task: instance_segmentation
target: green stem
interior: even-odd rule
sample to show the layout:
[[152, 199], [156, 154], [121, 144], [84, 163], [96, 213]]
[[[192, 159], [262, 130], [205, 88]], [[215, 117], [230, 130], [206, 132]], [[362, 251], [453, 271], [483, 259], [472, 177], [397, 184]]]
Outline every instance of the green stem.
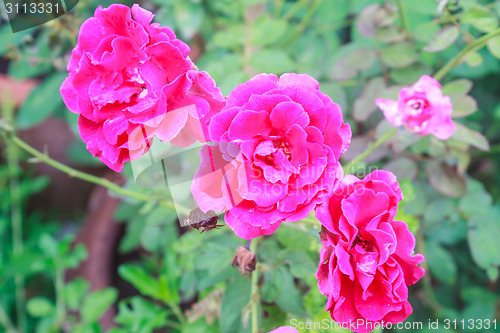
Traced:
[[56, 328], [61, 328], [63, 324], [65, 319], [66, 313], [64, 298], [64, 270], [60, 268], [61, 262], [56, 263], [55, 283], [56, 305], [56, 313], [57, 319], [56, 324]]
[[[428, 266], [426, 260], [420, 265], [425, 269], [425, 273], [422, 279], [423, 281], [423, 286], [426, 300], [433, 315], [436, 317], [438, 312], [439, 312], [440, 306], [435, 297], [432, 287], [431, 280], [431, 276], [429, 272]], [[423, 234], [422, 227], [419, 227], [416, 234], [417, 242], [416, 241], [417, 248], [417, 252], [421, 254], [426, 258], [426, 254]]]
[[5, 310], [1, 304], [0, 306], [0, 322], [7, 333], [17, 333], [17, 331], [11, 322]]
[[[13, 252], [14, 257], [19, 257], [23, 252], [23, 228], [21, 195], [18, 176], [20, 168], [17, 147], [7, 140], [6, 143], [6, 155], [9, 178], [9, 182], [11, 213]], [[26, 315], [24, 310], [25, 302], [24, 277], [22, 274], [16, 274], [14, 277], [16, 289], [16, 303], [17, 325], [20, 330], [24, 332], [26, 321]], [[8, 97], [3, 99], [1, 107], [3, 117], [8, 124], [12, 123], [14, 110], [14, 106]]]
[[[52, 159], [47, 155], [37, 150], [16, 136], [12, 134], [11, 139], [16, 145], [45, 163], [73, 177], [102, 186], [120, 195], [128, 197], [139, 201], [150, 202], [159, 199], [153, 196], [137, 192], [123, 188], [116, 184], [106, 179], [95, 176], [72, 168]], [[172, 202], [165, 200], [160, 200], [159, 203], [163, 207], [176, 209], [178, 212], [189, 216], [190, 210], [186, 208], [176, 205]]]
[[290, 20], [301, 8], [305, 7], [305, 6], [309, 0], [299, 0], [293, 4], [290, 8], [287, 13], [284, 14], [283, 19], [286, 20]]
[[[252, 329], [252, 333], [259, 333], [259, 312], [260, 294], [258, 285], [259, 275], [259, 266], [260, 265], [256, 264], [255, 269], [252, 273], [251, 278], [251, 311]], [[259, 237], [252, 240], [250, 246], [250, 251], [257, 256], [257, 249], [261, 239]]]
[[[285, 46], [292, 42], [296, 37], [300, 35], [309, 24], [313, 17], [316, 12], [319, 8], [322, 3], [322, 0], [314, 0], [314, 2], [309, 6], [308, 10], [305, 14], [302, 19], [296, 27], [294, 31], [287, 36], [280, 44], [281, 46]], [[297, 2], [298, 3], [301, 1]]]
[[181, 323], [182, 324], [184, 324], [186, 321], [184, 315], [181, 310], [179, 306], [174, 302], [168, 302], [169, 307], [170, 307], [174, 314]]
[[375, 150], [385, 142], [387, 141], [394, 136], [397, 132], [397, 128], [395, 128], [388, 132], [379, 139], [374, 143], [368, 146], [368, 147], [364, 152], [360, 154], [346, 165], [344, 168], [345, 173], [348, 174], [350, 169], [354, 166], [362, 161], [367, 157]]
[[437, 81], [441, 81], [455, 66], [459, 65], [466, 56], [470, 53], [478, 50], [484, 47], [489, 40], [495, 37], [500, 36], [500, 28], [499, 28], [481, 37], [476, 40], [471, 44], [466, 47], [439, 70], [434, 76]]
[[403, 0], [397, 0], [397, 3], [401, 20], [403, 27], [405, 31], [407, 41], [412, 39], [411, 32], [409, 28], [408, 20], [406, 14], [405, 9], [403, 4]]

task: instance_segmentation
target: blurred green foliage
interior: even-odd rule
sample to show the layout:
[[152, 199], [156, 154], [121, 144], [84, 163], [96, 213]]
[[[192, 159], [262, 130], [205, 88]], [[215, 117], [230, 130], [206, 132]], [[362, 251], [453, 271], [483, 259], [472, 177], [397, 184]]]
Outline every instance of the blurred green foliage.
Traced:
[[[278, 75], [285, 72], [308, 73], [320, 81], [320, 89], [341, 105], [346, 120], [353, 126], [353, 140], [344, 162], [351, 160], [372, 142], [392, 129], [374, 103], [375, 97], [396, 98], [400, 88], [413, 83], [423, 74], [433, 74], [464, 49], [499, 27], [500, 2], [484, 0], [437, 1], [327, 0], [148, 0], [140, 4], [156, 14], [155, 21], [173, 28], [180, 37], [191, 45], [198, 68], [209, 72], [225, 94], [257, 72], [271, 72]], [[26, 282], [26, 332], [104, 332], [97, 321], [110, 306], [118, 308], [112, 333], [141, 332], [214, 332], [233, 333], [250, 331], [250, 279], [230, 266], [237, 245], [244, 245], [227, 228], [206, 233], [178, 228], [175, 211], [124, 201], [116, 213], [116, 219], [126, 226], [118, 251], [123, 254], [139, 251], [139, 257], [117, 268], [119, 276], [136, 289], [137, 296], [122, 298], [115, 287], [89, 292], [89, 283], [80, 277], [68, 283], [60, 279], [65, 271], [78, 265], [87, 256], [84, 247], [70, 247], [75, 233], [61, 234], [59, 221], [45, 221], [46, 211], [24, 214], [24, 252], [19, 258], [11, 252], [9, 170], [0, 166], [0, 321], [6, 329], [20, 325], [16, 308], [15, 275], [21, 275]], [[408, 320], [427, 323], [429, 319], [494, 319], [499, 314], [500, 220], [500, 156], [500, 79], [500, 35], [489, 40], [483, 48], [474, 49], [442, 79], [444, 93], [450, 97], [454, 106], [453, 116], [458, 125], [452, 138], [446, 142], [401, 131], [386, 145], [379, 148], [354, 170], [363, 174], [368, 167], [384, 168], [395, 173], [401, 182], [405, 197], [397, 216], [408, 223], [417, 240], [417, 251], [426, 254], [426, 277], [409, 291], [414, 313]], [[5, 22], [0, 27], [0, 53], [8, 62], [7, 74], [15, 79], [38, 78], [40, 83], [17, 112], [15, 126], [22, 129], [37, 125], [50, 116], [66, 119], [71, 129], [77, 133], [75, 116], [66, 109], [59, 93], [59, 87], [66, 74], [65, 67], [76, 41], [79, 26], [99, 5], [108, 6], [110, 1], [82, 0], [71, 13], [37, 28], [13, 34]], [[318, 229], [298, 223], [283, 225], [273, 236], [264, 238], [257, 251], [261, 273], [261, 333], [288, 324], [293, 317], [305, 321], [329, 319], [329, 314], [324, 312], [325, 298], [318, 292], [314, 275], [319, 257]], [[31, 195], [48, 185], [46, 178], [34, 178], [28, 173], [18, 173], [23, 208]], [[79, 142], [69, 147], [68, 158], [82, 166], [99, 164]], [[455, 331], [473, 331], [458, 327]]]

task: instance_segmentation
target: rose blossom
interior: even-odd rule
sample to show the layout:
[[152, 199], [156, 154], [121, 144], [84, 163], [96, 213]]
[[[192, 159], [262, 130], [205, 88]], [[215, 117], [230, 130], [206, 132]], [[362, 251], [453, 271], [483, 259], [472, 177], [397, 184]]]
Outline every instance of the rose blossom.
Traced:
[[[292, 222], [305, 218], [321, 201], [321, 197], [331, 192], [342, 170], [338, 160], [340, 155], [347, 150], [351, 137], [350, 125], [344, 123], [340, 107], [319, 90], [319, 83], [307, 74], [284, 74], [279, 78], [270, 74], [261, 74], [235, 88], [228, 97], [226, 107], [212, 118], [209, 128], [210, 138], [219, 144], [214, 147], [205, 147], [201, 152], [201, 164], [193, 183], [192, 192], [200, 208], [205, 211], [212, 209], [226, 212], [225, 222], [239, 237], [248, 239], [273, 233], [283, 221]], [[225, 170], [218, 173], [214, 170]]]
[[411, 87], [401, 89], [398, 100], [396, 101], [378, 98], [374, 101], [383, 112], [385, 117], [392, 125], [397, 127], [403, 125], [410, 131], [422, 135], [434, 134], [439, 139], [445, 140], [451, 136], [454, 130], [454, 125], [450, 116], [452, 112], [452, 105], [449, 97], [442, 94], [440, 83], [428, 75], [424, 75]]
[[290, 326], [281, 326], [283, 327], [278, 327], [278, 328], [274, 330], [269, 332], [270, 333], [298, 333], [298, 330]]
[[176, 37], [171, 29], [152, 22], [154, 15], [136, 4], [131, 8], [123, 5], [114, 4], [104, 10], [100, 5], [95, 12], [95, 17], [88, 18], [81, 26], [77, 45], [73, 51], [68, 66], [69, 75], [60, 88], [65, 103], [72, 112], [80, 114], [78, 123], [81, 136], [90, 152], [115, 171], [121, 171], [124, 162], [138, 158], [148, 150], [152, 137], [156, 136], [165, 142], [171, 140], [173, 144], [185, 146], [197, 140], [204, 142], [207, 134], [206, 124], [211, 116], [224, 106], [224, 98], [207, 72], [199, 72], [188, 56], [190, 48]]
[[362, 180], [350, 175], [345, 177], [324, 205], [317, 207], [316, 215], [323, 225], [322, 240], [323, 246], [321, 250], [319, 267], [316, 275], [320, 292], [327, 297], [326, 311], [330, 311], [331, 317], [339, 323], [362, 321], [364, 324], [357, 326], [356, 332], [369, 332], [375, 323], [395, 323], [403, 321], [411, 314], [412, 308], [407, 300], [408, 294], [407, 286], [415, 283], [424, 275], [424, 269], [416, 265], [424, 261], [424, 257], [419, 254], [413, 255], [416, 240], [403, 221], [394, 221], [398, 203], [404, 198], [394, 174], [386, 171], [374, 171]]

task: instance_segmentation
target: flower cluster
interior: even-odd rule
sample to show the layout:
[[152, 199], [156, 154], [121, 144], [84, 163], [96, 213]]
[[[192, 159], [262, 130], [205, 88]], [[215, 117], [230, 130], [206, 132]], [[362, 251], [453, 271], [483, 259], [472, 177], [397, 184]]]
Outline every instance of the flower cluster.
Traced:
[[[76, 47], [68, 65], [69, 75], [61, 87], [61, 93], [68, 108], [79, 115], [78, 123], [82, 139], [91, 153], [115, 171], [121, 171], [125, 162], [138, 158], [147, 152], [153, 137], [180, 146], [189, 146], [196, 141], [207, 142], [200, 151], [201, 163], [192, 183], [191, 192], [203, 213], [214, 210], [224, 212], [227, 225], [241, 238], [250, 239], [275, 232], [282, 222], [298, 222], [314, 211], [322, 225], [320, 262], [316, 275], [320, 292], [327, 297], [326, 309], [335, 321], [342, 323], [361, 319], [367, 324], [357, 327], [358, 332], [368, 332], [368, 324], [382, 321], [394, 323], [404, 321], [413, 312], [408, 300], [408, 286], [417, 282], [425, 272], [418, 264], [424, 261], [423, 255], [414, 255], [415, 240], [404, 221], [395, 221], [397, 207], [403, 196], [395, 175], [384, 171], [375, 171], [361, 180], [351, 175], [344, 175], [338, 158], [347, 150], [351, 140], [351, 128], [344, 121], [341, 109], [330, 97], [320, 91], [318, 82], [309, 75], [289, 73], [280, 76], [261, 74], [234, 88], [227, 98], [223, 96], [208, 73], [199, 71], [189, 57], [190, 48], [177, 38], [172, 30], [152, 22], [154, 15], [138, 6], [111, 5], [107, 10], [99, 6], [94, 16], [83, 23]], [[432, 134], [441, 139], [449, 139], [454, 129], [450, 116], [452, 108], [449, 98], [442, 95], [439, 82], [425, 75], [415, 85], [401, 90], [398, 102], [377, 98], [376, 103], [394, 126], [404, 125], [409, 131], [424, 135]], [[284, 327], [274, 332], [296, 331]]]

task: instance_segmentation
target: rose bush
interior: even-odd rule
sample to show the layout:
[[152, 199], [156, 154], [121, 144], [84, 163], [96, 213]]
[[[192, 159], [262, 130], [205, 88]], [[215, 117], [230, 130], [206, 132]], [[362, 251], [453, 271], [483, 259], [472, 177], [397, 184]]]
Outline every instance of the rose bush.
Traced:
[[[321, 202], [321, 197], [331, 192], [342, 172], [338, 159], [348, 147], [351, 137], [350, 125], [344, 123], [340, 107], [319, 90], [319, 83], [307, 74], [284, 74], [279, 78], [271, 74], [259, 74], [249, 81], [236, 87], [228, 96], [226, 107], [213, 117], [209, 127], [210, 140], [218, 143], [218, 152], [214, 153], [213, 148], [202, 150], [202, 161], [193, 183], [192, 192], [202, 210], [215, 209], [226, 212], [225, 219], [228, 226], [240, 237], [248, 239], [273, 233], [283, 221], [294, 222], [303, 219]], [[222, 181], [223, 174], [216, 172], [210, 182], [207, 177], [213, 170], [219, 169], [227, 164], [226, 181]]]
[[91, 153], [115, 171], [121, 171], [124, 162], [138, 158], [146, 152], [153, 136], [177, 145], [186, 146], [197, 140], [206, 142], [206, 126], [211, 116], [224, 106], [224, 98], [207, 72], [200, 72], [188, 56], [190, 49], [187, 44], [179, 40], [171, 29], [152, 22], [154, 15], [136, 4], [132, 8], [122, 5], [115, 4], [105, 9], [98, 7], [95, 12], [95, 16], [88, 19], [81, 26], [78, 41], [67, 67], [69, 75], [60, 88], [65, 103], [72, 112], [80, 114], [78, 124], [82, 139]]
[[381, 321], [394, 323], [403, 321], [411, 314], [412, 308], [408, 300], [408, 291], [407, 286], [415, 283], [424, 275], [424, 269], [417, 265], [425, 260], [421, 254], [413, 255], [415, 239], [404, 221], [394, 221], [398, 203], [404, 198], [395, 176], [390, 172], [376, 170], [361, 180], [351, 175], [345, 177], [328, 200], [316, 210], [316, 215], [324, 227], [321, 238], [323, 245], [321, 250], [319, 267], [316, 275], [320, 292], [328, 298], [326, 309], [335, 321], [342, 323], [363, 320], [363, 324], [357, 326], [357, 332], [368, 332], [373, 328], [373, 324]]
[[401, 89], [398, 100], [396, 101], [379, 98], [376, 99], [376, 104], [383, 112], [385, 117], [392, 125], [397, 127], [403, 125], [410, 131], [422, 135], [434, 134], [438, 139], [446, 140], [451, 136], [454, 130], [454, 125], [450, 116], [453, 108], [449, 97], [442, 94], [441, 85], [438, 81], [427, 75], [423, 75], [413, 86]]

